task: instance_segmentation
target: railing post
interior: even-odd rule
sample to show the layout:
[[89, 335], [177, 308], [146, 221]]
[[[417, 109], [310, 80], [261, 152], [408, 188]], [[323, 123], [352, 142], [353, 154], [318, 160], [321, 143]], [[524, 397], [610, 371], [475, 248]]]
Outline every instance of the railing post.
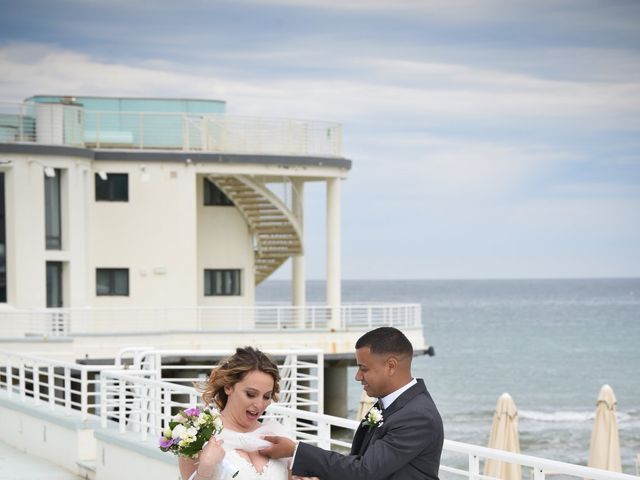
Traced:
[[185, 114], [182, 117], [183, 122], [184, 142], [183, 146], [183, 150], [188, 151], [190, 148], [190, 136], [188, 118]]
[[13, 395], [13, 369], [9, 360], [9, 357], [7, 357], [7, 362], [5, 366], [6, 372], [5, 376], [6, 378], [7, 396], [10, 397]]
[[469, 465], [468, 469], [469, 473], [469, 480], [477, 480], [480, 472], [480, 460], [478, 455], [469, 454]]
[[318, 381], [317, 388], [318, 394], [318, 413], [323, 414], [324, 412], [324, 352], [320, 351], [317, 355], [317, 373]]
[[162, 356], [160, 352], [156, 352], [153, 358], [154, 366], [153, 364], [154, 369], [154, 373], [153, 374], [156, 380], [161, 381], [165, 381], [165, 380], [162, 376]]
[[99, 112], [96, 112], [96, 148], [100, 148], [100, 138], [101, 120], [101, 116]]
[[140, 111], [139, 116], [139, 138], [140, 136], [139, 144], [139, 148], [142, 149], [144, 148], [144, 113]]
[[163, 429], [167, 427], [171, 418], [171, 392], [167, 389], [163, 389], [165, 390], [160, 390], [162, 399], [161, 402], [161, 420], [160, 425]]
[[324, 449], [329, 450], [331, 446], [331, 429], [330, 425], [326, 422], [318, 420], [318, 446]]
[[54, 379], [55, 370], [53, 364], [48, 365], [48, 387], [49, 401], [50, 409], [53, 410], [55, 403], [55, 377]]
[[126, 397], [125, 380], [119, 377], [118, 394], [118, 411], [119, 433], [125, 433], [126, 429]]
[[33, 396], [35, 405], [38, 405], [40, 402], [40, 391], [39, 370], [39, 366], [37, 362], [34, 362], [32, 369], [32, 380]]
[[81, 416], [82, 420], [86, 420], [88, 416], [88, 378], [87, 371], [84, 367], [80, 371], [80, 379], [81, 401]]
[[71, 411], [71, 373], [69, 367], [64, 367], [64, 387], [65, 407], [65, 411], [68, 416]]
[[292, 409], [297, 409], [298, 401], [298, 359], [297, 355], [291, 355], [291, 384], [291, 390], [290, 405]]
[[107, 428], [108, 408], [107, 378], [106, 374], [103, 372], [101, 372], [100, 377], [100, 390], [101, 394], [100, 403], [100, 418], [101, 428]]
[[533, 480], [545, 480], [545, 475], [544, 470], [541, 466], [537, 466], [533, 468]]
[[26, 397], [26, 383], [25, 368], [25, 364], [24, 360], [20, 363], [19, 376], [19, 390], [20, 396], [22, 401], [25, 401]]

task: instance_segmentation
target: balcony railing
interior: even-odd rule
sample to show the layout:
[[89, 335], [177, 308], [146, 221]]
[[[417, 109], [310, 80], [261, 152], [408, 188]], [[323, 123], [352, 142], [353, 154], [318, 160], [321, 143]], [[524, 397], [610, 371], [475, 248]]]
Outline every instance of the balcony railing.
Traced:
[[[22, 406], [21, 410], [57, 412], [62, 406], [65, 415], [77, 414], [84, 420], [101, 420], [93, 422], [85, 422], [86, 428], [92, 428], [96, 432], [115, 427], [122, 437], [135, 442], [138, 453], [150, 457], [158, 450], [156, 440], [178, 408], [191, 406], [198, 402], [199, 395], [194, 388], [161, 380], [157, 370], [140, 365], [127, 369], [115, 365], [99, 367], [99, 387], [96, 389], [96, 379], [82, 373], [87, 367], [81, 367], [75, 373], [67, 373], [73, 364], [5, 352], [0, 353], [0, 395], [18, 400]], [[523, 479], [545, 480], [548, 476], [579, 479], [608, 480], [640, 480], [636, 476], [608, 471], [522, 454], [517, 454], [445, 439], [439, 477], [444, 479], [497, 480], [493, 477], [481, 474], [481, 463], [489, 459], [521, 466]], [[310, 411], [293, 408], [291, 402], [271, 405], [265, 414], [279, 421], [300, 440], [330, 449], [348, 450], [352, 433], [359, 425], [358, 421], [323, 414], [312, 406]], [[321, 359], [316, 352], [292, 351], [287, 355], [306, 356], [321, 371]], [[75, 397], [81, 398], [79, 404], [65, 401]], [[60, 381], [69, 375], [74, 375], [74, 381]], [[90, 397], [87, 392], [101, 392], [97, 397]], [[315, 379], [321, 388], [322, 378]], [[300, 395], [307, 395], [305, 391], [299, 390]], [[321, 399], [322, 393], [320, 389], [317, 394]], [[193, 352], [182, 352], [187, 356]], [[296, 377], [289, 372], [290, 379]]]
[[0, 143], [33, 143], [53, 145], [63, 145], [101, 149], [140, 150], [151, 150], [243, 154], [340, 157], [342, 149], [342, 128], [340, 124], [330, 122], [272, 118], [245, 117], [216, 114], [86, 111], [80, 106], [59, 104], [31, 103], [18, 104], [0, 103]]
[[[84, 422], [93, 415], [101, 418], [104, 425], [110, 419], [118, 423], [123, 432], [125, 425], [137, 424], [134, 431], [160, 434], [160, 422], [176, 408], [185, 408], [200, 402], [200, 396], [193, 387], [194, 382], [203, 381], [216, 366], [210, 359], [232, 355], [234, 350], [157, 350], [150, 348], [130, 348], [120, 352], [113, 364], [83, 365], [42, 356], [27, 355], [0, 350], [0, 394], [42, 410], [61, 410], [65, 415], [78, 414]], [[323, 411], [324, 357], [320, 350], [266, 350], [278, 364], [281, 375], [279, 405], [319, 412]], [[175, 361], [176, 358], [188, 358], [192, 361], [187, 365]]]
[[58, 337], [80, 334], [129, 333], [179, 331], [191, 332], [196, 331], [217, 332], [316, 330], [330, 329], [332, 317], [337, 314], [341, 330], [361, 330], [384, 326], [393, 326], [399, 328], [422, 328], [421, 304], [384, 304], [344, 304], [339, 307], [332, 307], [324, 305], [309, 305], [302, 307], [275, 305], [247, 307], [104, 308], [64, 308], [15, 310], [0, 312], [0, 337], [21, 336], [27, 334]]

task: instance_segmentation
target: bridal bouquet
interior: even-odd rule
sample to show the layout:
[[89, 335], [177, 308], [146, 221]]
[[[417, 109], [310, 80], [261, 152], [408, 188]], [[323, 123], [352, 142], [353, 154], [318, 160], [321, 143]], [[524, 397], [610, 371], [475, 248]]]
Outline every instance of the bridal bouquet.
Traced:
[[[206, 407], [202, 409], [195, 406], [181, 411], [172, 418], [159, 440], [159, 448], [164, 452], [170, 452], [178, 456], [195, 458], [212, 436], [220, 434], [223, 428], [219, 410], [213, 407]], [[238, 469], [224, 458], [221, 463], [222, 471], [229, 474], [233, 479], [238, 475]]]
[[197, 407], [192, 407], [181, 411], [172, 418], [159, 440], [159, 447], [164, 452], [170, 452], [176, 455], [195, 458], [212, 436], [221, 433], [223, 426], [220, 417], [220, 413], [215, 407], [201, 409]]

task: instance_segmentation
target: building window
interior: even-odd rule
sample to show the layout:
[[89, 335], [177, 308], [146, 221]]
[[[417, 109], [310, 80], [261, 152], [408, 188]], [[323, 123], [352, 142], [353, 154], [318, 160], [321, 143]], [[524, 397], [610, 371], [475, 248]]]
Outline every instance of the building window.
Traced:
[[7, 300], [7, 290], [6, 286], [7, 282], [6, 267], [6, 243], [5, 224], [6, 226], [5, 217], [5, 178], [4, 173], [0, 172], [0, 302], [4, 304]]
[[104, 178], [101, 178], [100, 174], [96, 173], [95, 176], [95, 197], [96, 201], [117, 201], [128, 202], [128, 174], [114, 173], [102, 174]]
[[45, 225], [46, 249], [59, 250], [62, 248], [61, 234], [62, 227], [61, 226], [61, 169], [51, 169], [49, 174], [45, 174]]
[[96, 295], [101, 296], [129, 296], [129, 269], [123, 268], [98, 268], [96, 271]]
[[205, 296], [241, 296], [241, 269], [205, 269], [205, 283], [204, 292]]
[[234, 203], [212, 182], [206, 178], [204, 180], [204, 206], [234, 206]]
[[63, 263], [55, 261], [56, 262], [46, 262], [46, 304], [47, 308], [59, 308], [63, 306]]

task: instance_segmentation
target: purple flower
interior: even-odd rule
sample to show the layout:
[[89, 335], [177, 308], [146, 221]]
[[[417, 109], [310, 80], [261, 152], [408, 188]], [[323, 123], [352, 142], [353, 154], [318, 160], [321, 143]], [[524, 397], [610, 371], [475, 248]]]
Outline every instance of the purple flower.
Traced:
[[198, 407], [193, 407], [186, 409], [184, 412], [185, 415], [190, 416], [199, 416], [201, 412], [200, 411]]
[[165, 448], [170, 448], [175, 442], [176, 444], [177, 439], [167, 438], [163, 436], [163, 437], [160, 438], [159, 443], [160, 447]]

